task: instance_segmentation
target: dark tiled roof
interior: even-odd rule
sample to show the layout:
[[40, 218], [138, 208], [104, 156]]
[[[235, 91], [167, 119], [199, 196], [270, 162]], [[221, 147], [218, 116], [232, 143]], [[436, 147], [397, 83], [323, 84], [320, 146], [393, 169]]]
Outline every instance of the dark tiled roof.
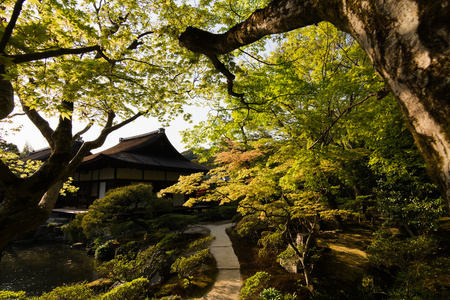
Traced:
[[209, 170], [206, 167], [199, 165], [188, 160], [175, 149], [168, 139], [163, 129], [145, 134], [126, 138], [121, 138], [119, 144], [98, 153], [86, 157], [78, 169], [86, 169], [100, 165], [118, 166], [125, 167], [145, 169], [170, 169], [191, 172], [200, 172]]
[[41, 149], [34, 151], [30, 152], [27, 156], [22, 159], [24, 160], [38, 160], [43, 161], [49, 158], [51, 154], [51, 149], [49, 148], [43, 148], [45, 149]]
[[[48, 159], [52, 153], [51, 148], [47, 147], [49, 148], [45, 148], [33, 151], [27, 156], [21, 159], [25, 161], [30, 160], [37, 160], [44, 161]], [[84, 142], [80, 141], [74, 141], [72, 145], [72, 156], [75, 156], [78, 151]]]

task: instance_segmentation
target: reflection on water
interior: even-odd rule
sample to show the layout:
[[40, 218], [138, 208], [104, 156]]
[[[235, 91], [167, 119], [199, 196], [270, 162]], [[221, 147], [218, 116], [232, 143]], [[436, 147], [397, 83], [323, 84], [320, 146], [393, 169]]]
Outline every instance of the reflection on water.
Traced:
[[94, 269], [94, 260], [86, 254], [83, 250], [75, 249], [71, 249], [68, 245], [55, 243], [47, 243], [45, 244], [26, 244], [20, 245], [16, 244], [6, 250], [4, 255], [0, 263], [0, 290], [18, 291], [22, 290], [27, 292], [27, 296], [41, 295], [42, 293], [50, 291], [54, 288], [61, 285], [94, 280], [96, 276]]

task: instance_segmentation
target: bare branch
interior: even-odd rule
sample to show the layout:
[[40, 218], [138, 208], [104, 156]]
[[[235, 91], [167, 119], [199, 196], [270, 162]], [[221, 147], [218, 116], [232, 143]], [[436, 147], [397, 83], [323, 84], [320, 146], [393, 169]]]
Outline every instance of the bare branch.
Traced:
[[8, 115], [7, 119], [9, 119], [13, 118], [17, 116], [22, 116], [26, 115], [24, 112], [22, 113], [16, 113]]
[[129, 50], [133, 50], [135, 49], [140, 45], [144, 43], [138, 40], [147, 35], [155, 33], [153, 31], [149, 31], [144, 33], [143, 33], [138, 36], [127, 48]]
[[216, 69], [217, 70], [224, 75], [227, 79], [228, 94], [242, 99], [244, 96], [244, 94], [236, 93], [233, 90], [235, 75], [230, 72], [225, 66], [217, 57], [216, 55], [207, 55], [208, 57], [211, 61]]
[[241, 52], [252, 58], [257, 61], [263, 64], [270, 66], [278, 66], [283, 65], [300, 60], [300, 58], [295, 59], [288, 61], [286, 61], [282, 63], [269, 63], [260, 59], [253, 55], [241, 49], [237, 49]]
[[86, 127], [81, 130], [74, 135], [72, 139], [72, 141], [74, 141], [81, 137], [81, 135], [82, 135], [87, 132], [91, 127], [92, 129], [93, 123], [91, 120], [86, 126]]
[[386, 86], [383, 89], [377, 92], [369, 94], [363, 99], [346, 107], [336, 118], [328, 127], [325, 131], [312, 145], [308, 147], [308, 150], [312, 149], [314, 146], [326, 137], [333, 126], [344, 116], [349, 113], [351, 109], [365, 102], [372, 97], [376, 96], [378, 101], [379, 100], [383, 99], [388, 93], [389, 95], [389, 91]]

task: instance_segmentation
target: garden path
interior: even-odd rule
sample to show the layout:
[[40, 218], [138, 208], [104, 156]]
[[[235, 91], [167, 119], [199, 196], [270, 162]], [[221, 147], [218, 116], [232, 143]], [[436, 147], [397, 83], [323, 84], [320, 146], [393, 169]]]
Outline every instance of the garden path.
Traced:
[[210, 250], [217, 262], [218, 274], [215, 282], [210, 291], [205, 294], [202, 298], [198, 298], [196, 299], [217, 300], [235, 300], [239, 299], [239, 293], [242, 285], [239, 262], [237, 257], [234, 252], [231, 241], [225, 231], [225, 230], [233, 225], [230, 221], [225, 223], [221, 222], [219, 223], [205, 224], [200, 225], [209, 229], [212, 236], [216, 236], [216, 238], [211, 245]]

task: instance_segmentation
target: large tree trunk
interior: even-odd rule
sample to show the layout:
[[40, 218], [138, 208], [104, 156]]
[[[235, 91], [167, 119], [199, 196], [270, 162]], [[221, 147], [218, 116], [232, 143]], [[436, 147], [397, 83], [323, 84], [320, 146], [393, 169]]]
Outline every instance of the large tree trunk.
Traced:
[[[35, 229], [47, 221], [55, 205], [59, 195], [59, 192], [63, 185], [62, 179], [52, 186], [42, 197], [38, 204], [27, 207], [27, 208], [18, 210], [14, 213], [5, 214], [0, 219], [0, 251], [5, 248], [8, 243], [16, 236], [30, 231]], [[25, 197], [29, 199], [35, 198], [35, 192], [30, 190], [20, 196], [15, 193], [7, 193], [6, 196], [5, 201], [15, 203], [20, 201], [19, 197]], [[9, 199], [10, 197], [14, 197], [14, 199]]]
[[192, 51], [206, 55], [214, 60], [218, 54], [223, 54], [255, 41], [269, 34], [284, 32], [323, 21], [329, 21], [340, 29], [350, 33], [360, 44], [372, 61], [375, 69], [391, 89], [402, 109], [406, 120], [419, 148], [427, 162], [430, 175], [437, 183], [450, 208], [450, 48], [450, 2], [446, 0], [365, 0], [274, 0], [266, 8], [256, 11], [245, 21], [235, 26], [223, 34], [213, 34], [190, 27], [180, 36], [180, 44]]

